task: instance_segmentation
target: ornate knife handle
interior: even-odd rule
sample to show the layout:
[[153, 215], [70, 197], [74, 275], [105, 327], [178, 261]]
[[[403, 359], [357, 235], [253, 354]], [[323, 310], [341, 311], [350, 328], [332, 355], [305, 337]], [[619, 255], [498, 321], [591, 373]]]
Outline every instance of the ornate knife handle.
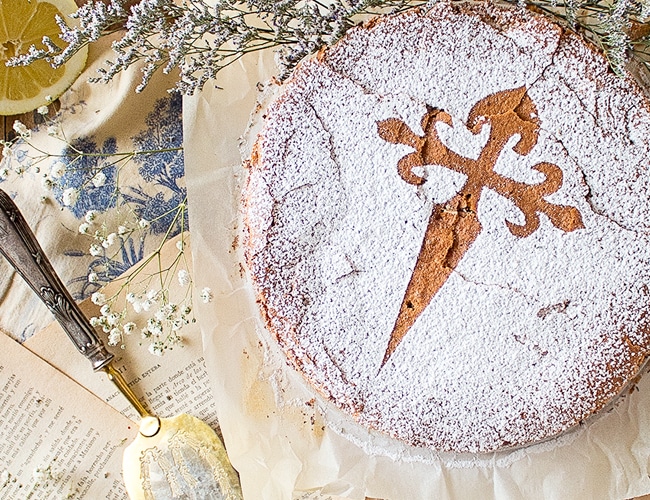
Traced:
[[106, 350], [96, 333], [71, 296], [57, 275], [25, 220], [12, 200], [4, 191], [0, 190], [0, 252], [36, 293], [54, 315], [76, 347], [91, 363], [95, 371], [105, 369], [114, 356]]

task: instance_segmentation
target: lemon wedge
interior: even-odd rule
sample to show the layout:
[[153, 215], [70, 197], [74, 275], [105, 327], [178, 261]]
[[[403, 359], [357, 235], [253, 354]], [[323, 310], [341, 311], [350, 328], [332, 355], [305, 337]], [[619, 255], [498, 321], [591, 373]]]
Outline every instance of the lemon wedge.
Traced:
[[7, 67], [5, 62], [15, 55], [26, 53], [31, 45], [42, 48], [42, 36], [48, 36], [57, 43], [60, 31], [54, 17], [58, 14], [64, 18], [78, 9], [74, 0], [0, 0], [0, 115], [11, 115], [24, 113], [35, 109], [59, 97], [75, 80], [84, 68], [87, 55], [87, 48], [82, 49], [63, 65], [53, 69], [48, 62], [41, 60], [36, 61], [27, 66]]

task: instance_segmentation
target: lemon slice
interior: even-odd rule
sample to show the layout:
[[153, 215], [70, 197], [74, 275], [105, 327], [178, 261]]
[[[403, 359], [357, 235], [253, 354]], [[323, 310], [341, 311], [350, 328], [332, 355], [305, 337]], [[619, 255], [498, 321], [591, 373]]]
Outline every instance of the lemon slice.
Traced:
[[38, 60], [27, 66], [7, 67], [4, 63], [14, 55], [26, 53], [30, 46], [34, 45], [38, 48], [44, 48], [41, 41], [44, 36], [48, 36], [57, 43], [60, 31], [54, 17], [58, 14], [65, 18], [78, 9], [74, 0], [0, 0], [0, 115], [12, 115], [28, 112], [48, 103], [48, 98], [56, 99], [74, 82], [84, 68], [87, 55], [87, 48], [82, 49], [61, 67], [54, 69], [46, 61]]

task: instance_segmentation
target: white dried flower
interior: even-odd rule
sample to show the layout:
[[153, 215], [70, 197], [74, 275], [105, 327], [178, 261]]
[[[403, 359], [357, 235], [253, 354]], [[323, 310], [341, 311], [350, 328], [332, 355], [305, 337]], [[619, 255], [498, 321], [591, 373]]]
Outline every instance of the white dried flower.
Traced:
[[106, 237], [102, 243], [103, 248], [108, 248], [114, 244], [117, 238], [117, 234], [115, 233], [111, 233], [106, 236]]
[[57, 161], [52, 164], [52, 165], [50, 169], [50, 174], [52, 178], [58, 179], [62, 177], [65, 173], [66, 171], [66, 164], [61, 161]]
[[129, 233], [129, 229], [126, 227], [122, 225], [119, 225], [117, 231], [118, 235], [123, 236], [127, 235]]
[[134, 331], [136, 327], [136, 324], [133, 322], [129, 322], [123, 325], [124, 334], [131, 335]]
[[39, 107], [38, 107], [36, 111], [40, 114], [43, 115], [47, 115], [49, 110], [48, 111], [48, 106], [44, 105]]
[[4, 144], [3, 145], [2, 154], [4, 158], [10, 159], [14, 156], [13, 149], [6, 143]]
[[100, 306], [106, 304], [106, 295], [100, 292], [94, 292], [91, 296], [91, 301], [95, 304]]
[[13, 130], [19, 135], [24, 138], [28, 138], [31, 134], [29, 129], [21, 121], [17, 120], [15, 120], [13, 124]]
[[98, 274], [94, 272], [90, 272], [87, 278], [89, 283], [95, 283], [99, 282], [99, 278]]
[[46, 175], [44, 175], [41, 179], [41, 184], [43, 188], [47, 190], [51, 190], [52, 189], [54, 185], [54, 181]]
[[119, 328], [114, 328], [110, 330], [108, 337], [108, 344], [111, 346], [115, 346], [119, 344], [121, 342], [122, 338], [121, 332]]
[[212, 290], [208, 287], [206, 287], [201, 290], [201, 294], [200, 294], [202, 302], [204, 303], [208, 303], [212, 301], [213, 297]]
[[62, 202], [64, 206], [73, 206], [76, 202], [78, 198], [79, 194], [78, 190], [74, 188], [69, 188], [64, 190], [62, 196]]
[[191, 282], [191, 278], [190, 275], [187, 270], [181, 269], [183, 270], [179, 270], [178, 275], [178, 280], [180, 285], [183, 286], [187, 286]]
[[155, 318], [149, 318], [147, 322], [147, 327], [146, 327], [149, 333], [154, 336], [161, 336], [163, 332], [163, 326], [160, 320], [159, 320]]
[[84, 218], [86, 222], [90, 223], [94, 222], [99, 214], [100, 213], [96, 210], [90, 210], [85, 214]]
[[93, 177], [91, 181], [94, 187], [98, 188], [104, 186], [106, 181], [106, 176], [103, 171], [98, 171]]
[[151, 223], [147, 220], [143, 218], [138, 221], [138, 225], [141, 229], [145, 229], [149, 228]]
[[114, 312], [112, 312], [105, 316], [107, 324], [111, 326], [114, 326], [118, 324], [120, 319], [120, 315]]
[[162, 356], [163, 354], [163, 348], [161, 343], [156, 342], [151, 344], [150, 344], [148, 349], [151, 354], [158, 356]]
[[49, 125], [47, 128], [47, 135], [53, 137], [58, 135], [59, 131], [58, 127], [55, 125]]
[[103, 252], [102, 245], [92, 244], [90, 247], [89, 252], [91, 256], [101, 256]]
[[80, 225], [78, 229], [78, 230], [80, 234], [89, 234], [90, 232], [90, 224], [89, 224], [86, 222], [85, 222], [81, 224]]

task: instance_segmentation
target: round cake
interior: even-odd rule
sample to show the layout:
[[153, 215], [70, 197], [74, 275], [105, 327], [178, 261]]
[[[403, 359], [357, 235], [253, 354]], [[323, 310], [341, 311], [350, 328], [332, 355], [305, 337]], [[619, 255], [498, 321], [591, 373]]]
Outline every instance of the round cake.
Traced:
[[604, 57], [578, 36], [544, 16], [521, 9], [474, 3], [438, 3], [430, 11], [418, 10], [379, 18], [352, 30], [336, 45], [301, 63], [265, 111], [263, 124], [252, 153], [243, 194], [244, 255], [265, 324], [290, 362], [320, 394], [362, 425], [412, 445], [441, 451], [479, 453], [520, 447], [556, 436], [607, 406], [638, 374], [650, 351], [650, 172], [650, 105], [633, 79], [612, 74]]

